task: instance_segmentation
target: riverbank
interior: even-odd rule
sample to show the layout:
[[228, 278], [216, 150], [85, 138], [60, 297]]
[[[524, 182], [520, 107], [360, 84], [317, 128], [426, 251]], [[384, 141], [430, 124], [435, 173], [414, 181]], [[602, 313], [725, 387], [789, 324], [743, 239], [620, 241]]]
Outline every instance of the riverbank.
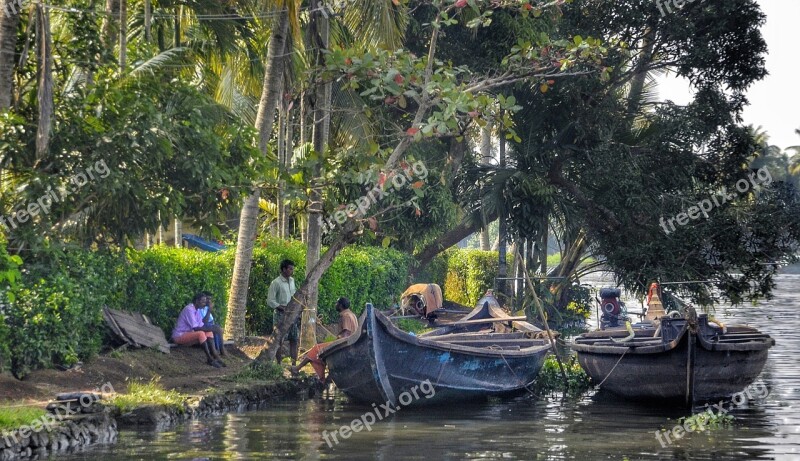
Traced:
[[115, 441], [119, 429], [130, 427], [149, 430], [162, 430], [181, 422], [230, 412], [265, 408], [269, 403], [314, 396], [316, 382], [311, 379], [293, 379], [273, 368], [254, 373], [249, 366], [266, 344], [266, 338], [250, 338], [239, 347], [229, 347], [225, 368], [217, 369], [206, 365], [202, 351], [196, 348], [173, 348], [169, 355], [153, 350], [116, 351], [99, 356], [87, 363], [69, 370], [37, 370], [21, 381], [9, 375], [0, 375], [0, 410], [10, 412], [17, 408], [26, 408], [35, 412], [32, 421], [13, 427], [4, 427], [0, 439], [0, 460], [24, 458]]

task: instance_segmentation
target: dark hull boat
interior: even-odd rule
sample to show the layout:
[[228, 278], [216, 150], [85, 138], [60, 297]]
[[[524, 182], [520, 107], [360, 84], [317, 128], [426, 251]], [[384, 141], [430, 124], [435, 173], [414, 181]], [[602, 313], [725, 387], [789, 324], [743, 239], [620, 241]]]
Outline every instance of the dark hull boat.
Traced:
[[577, 337], [572, 347], [577, 353], [579, 363], [595, 382], [601, 383], [601, 388], [623, 398], [638, 400], [683, 402], [689, 405], [729, 397], [753, 383], [762, 370], [767, 358], [769, 348], [776, 344], [771, 337], [752, 328], [740, 326], [728, 327], [726, 331], [710, 324], [706, 315], [697, 316], [693, 308], [685, 318], [662, 318], [660, 336], [654, 328], [634, 330], [635, 336], [625, 343], [621, 340], [629, 333], [624, 330], [610, 330], [587, 333]]
[[327, 363], [331, 379], [350, 399], [363, 403], [414, 405], [436, 404], [446, 402], [483, 399], [489, 396], [507, 396], [522, 392], [534, 381], [551, 347], [545, 341], [527, 338], [525, 333], [463, 333], [424, 338], [406, 333], [394, 326], [389, 319], [368, 304], [357, 333], [328, 347], [319, 357]]

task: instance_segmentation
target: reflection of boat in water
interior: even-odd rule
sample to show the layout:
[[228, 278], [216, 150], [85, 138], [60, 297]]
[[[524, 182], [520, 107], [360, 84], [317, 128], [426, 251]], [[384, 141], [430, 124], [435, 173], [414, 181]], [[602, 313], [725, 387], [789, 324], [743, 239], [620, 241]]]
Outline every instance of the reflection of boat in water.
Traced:
[[707, 315], [697, 315], [695, 308], [687, 307], [684, 315], [659, 317], [655, 323], [640, 328], [603, 330], [582, 334], [576, 338], [572, 347], [577, 353], [579, 363], [596, 383], [601, 383], [601, 388], [621, 397], [639, 400], [655, 399], [670, 401], [682, 401], [688, 404], [732, 396], [754, 382], [762, 370], [767, 358], [768, 349], [776, 343], [770, 336], [746, 326], [719, 326], [711, 324]]
[[396, 405], [401, 395], [427, 381], [431, 383], [434, 393], [430, 398], [415, 399], [411, 404], [428, 404], [516, 394], [523, 391], [536, 377], [550, 348], [549, 344], [542, 340], [530, 338], [527, 332], [505, 333], [457, 333], [426, 337], [418, 337], [401, 331], [385, 316], [368, 304], [360, 320], [360, 327], [357, 333], [328, 347], [320, 356], [327, 364], [333, 381], [351, 399], [364, 403], [379, 403], [390, 402]]

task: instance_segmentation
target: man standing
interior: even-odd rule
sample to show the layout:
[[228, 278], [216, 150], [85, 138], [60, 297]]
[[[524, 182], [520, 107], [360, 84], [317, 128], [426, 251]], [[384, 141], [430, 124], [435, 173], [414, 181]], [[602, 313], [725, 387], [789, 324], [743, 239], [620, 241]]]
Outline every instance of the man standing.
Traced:
[[[285, 314], [285, 310], [296, 290], [293, 275], [295, 265], [293, 261], [286, 259], [281, 262], [280, 267], [281, 275], [272, 281], [269, 288], [267, 302], [269, 306], [274, 309], [273, 320], [273, 328], [277, 328], [277, 326]], [[285, 338], [279, 338], [280, 343], [276, 357], [278, 364], [282, 362], [282, 348], [284, 339], [288, 339], [292, 362], [292, 366], [296, 366], [298, 355], [298, 347], [300, 323], [300, 316], [297, 321], [291, 326]]]

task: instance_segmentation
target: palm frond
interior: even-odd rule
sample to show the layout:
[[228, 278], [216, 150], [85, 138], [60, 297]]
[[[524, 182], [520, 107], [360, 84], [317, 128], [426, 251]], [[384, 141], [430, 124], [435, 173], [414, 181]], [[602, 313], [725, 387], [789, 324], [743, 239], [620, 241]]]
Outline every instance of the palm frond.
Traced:
[[179, 64], [185, 64], [187, 61], [186, 56], [189, 48], [185, 47], [176, 47], [164, 51], [144, 62], [138, 65], [130, 72], [130, 76], [137, 77], [147, 74], [153, 75], [158, 71], [163, 69], [167, 66]]

